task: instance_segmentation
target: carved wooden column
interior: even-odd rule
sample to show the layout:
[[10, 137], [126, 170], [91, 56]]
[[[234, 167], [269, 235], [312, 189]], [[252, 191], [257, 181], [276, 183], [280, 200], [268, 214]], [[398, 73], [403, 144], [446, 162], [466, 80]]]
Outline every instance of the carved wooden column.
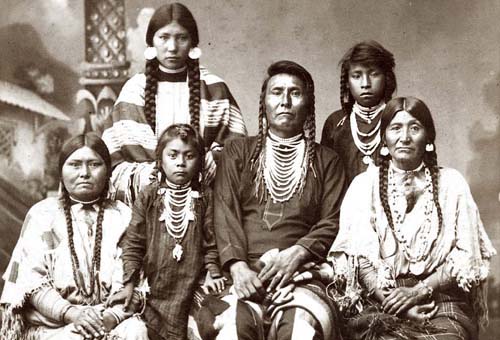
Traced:
[[130, 65], [126, 58], [126, 40], [124, 0], [85, 0], [85, 60], [82, 64], [80, 83], [85, 87], [77, 93], [77, 103], [85, 103], [87, 111], [90, 115], [91, 129], [100, 132], [100, 122], [107, 118], [111, 112], [113, 105], [122, 86], [129, 76], [128, 70]]

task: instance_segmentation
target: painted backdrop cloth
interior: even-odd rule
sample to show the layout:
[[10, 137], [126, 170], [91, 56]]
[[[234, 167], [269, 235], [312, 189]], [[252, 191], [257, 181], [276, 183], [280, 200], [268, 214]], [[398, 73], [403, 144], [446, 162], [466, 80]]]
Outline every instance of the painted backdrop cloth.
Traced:
[[[325, 122], [322, 132], [321, 144], [333, 149], [339, 156], [341, 158], [345, 168], [347, 181], [351, 183], [355, 176], [367, 170], [368, 165], [363, 162], [363, 158], [365, 155], [358, 149], [353, 140], [350, 123], [351, 115], [345, 115], [343, 110], [339, 110], [332, 113]], [[359, 120], [358, 123], [361, 129], [370, 129], [367, 124]], [[378, 146], [372, 155], [372, 159], [375, 161], [378, 155], [380, 146]], [[377, 120], [372, 123], [376, 124], [378, 120]]]
[[[496, 253], [485, 231], [468, 185], [463, 177], [455, 169], [445, 168], [439, 169], [439, 200], [442, 211], [442, 228], [440, 234], [437, 211], [433, 203], [430, 215], [430, 226], [427, 227], [425, 214], [429, 202], [424, 194], [419, 195], [412, 210], [406, 213], [406, 199], [402, 193], [392, 203], [399, 212], [403, 212], [402, 225], [398, 227], [408, 241], [410, 252], [414, 254], [422, 250], [427, 251], [428, 256], [414, 263], [409, 262], [388, 223], [379, 198], [379, 168], [374, 167], [356, 177], [349, 188], [342, 205], [340, 221], [341, 229], [330, 251], [329, 258], [333, 263], [336, 279], [346, 279], [353, 293], [357, 283], [352, 281], [358, 271], [369, 265], [373, 275], [364, 275], [361, 283], [369, 292], [376, 288], [395, 287], [397, 280], [405, 277], [424, 278], [436, 271], [441, 270], [451, 277], [456, 279], [459, 289], [457, 302], [464, 303], [465, 297], [475, 300], [474, 293], [467, 297], [468, 293], [480, 288], [487, 277], [490, 257]], [[358, 311], [362, 310], [365, 306], [357, 305]], [[444, 311], [442, 307], [436, 318]], [[484, 303], [484, 301], [473, 301], [473, 303]], [[397, 190], [404, 190], [402, 184]], [[420, 242], [426, 238], [428, 242]], [[425, 167], [420, 172], [425, 172]], [[457, 297], [456, 291], [453, 296]]]
[[[9, 313], [22, 313], [27, 325], [22, 337], [28, 339], [34, 338], [45, 339], [57, 338], [62, 335], [77, 339], [82, 337], [75, 332], [72, 324], [65, 326], [61, 319], [60, 310], [67, 304], [85, 305], [94, 299], [93, 305], [104, 303], [108, 296], [122, 287], [122, 262], [120, 258], [121, 250], [118, 246], [118, 242], [130, 220], [131, 214], [130, 209], [121, 202], [105, 201], [102, 228], [101, 263], [99, 275], [100, 296], [97, 295], [97, 287], [90, 298], [86, 298], [77, 288], [74, 279], [70, 253], [67, 226], [62, 201], [56, 197], [50, 197], [34, 205], [27, 214], [18, 243], [15, 248], [9, 265], [4, 275], [5, 285], [0, 302], [10, 305]], [[79, 261], [85, 287], [90, 288], [90, 270], [92, 266], [94, 239], [96, 232], [96, 223], [99, 206], [95, 204], [86, 208], [80, 203], [74, 204], [70, 208], [74, 233], [74, 247]], [[45, 313], [35, 310], [29, 301], [33, 295], [42, 291], [47, 295], [53, 294], [55, 299], [45, 299], [45, 305], [41, 305]], [[141, 337], [130, 337], [122, 333], [123, 339], [141, 339]], [[120, 329], [128, 328], [122, 325]], [[135, 320], [139, 326], [140, 321]]]
[[145, 188], [140, 194], [133, 207], [132, 220], [120, 244], [123, 248], [124, 276], [124, 282], [138, 282], [141, 269], [148, 281], [150, 288], [144, 315], [148, 326], [165, 339], [185, 339], [187, 328], [188, 315], [192, 302], [194, 292], [198, 285], [204, 266], [214, 278], [221, 276], [218, 264], [218, 258], [213, 227], [213, 217], [212, 195], [209, 189], [205, 190], [203, 196], [195, 199], [195, 213], [194, 220], [189, 223], [186, 233], [180, 244], [183, 249], [182, 259], [178, 262], [171, 256], [176, 243], [175, 239], [167, 232], [165, 222], [159, 220], [163, 210], [163, 199], [157, 185], [153, 184]]

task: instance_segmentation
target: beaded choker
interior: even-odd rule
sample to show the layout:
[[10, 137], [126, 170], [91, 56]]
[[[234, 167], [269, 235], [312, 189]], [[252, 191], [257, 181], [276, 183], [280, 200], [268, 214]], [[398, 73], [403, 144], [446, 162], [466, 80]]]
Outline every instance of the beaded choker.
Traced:
[[99, 201], [101, 198], [99, 197], [93, 200], [87, 201], [82, 201], [74, 198], [73, 196], [69, 195], [69, 196], [71, 203], [76, 204], [78, 203], [84, 205], [90, 205], [95, 203]]
[[[386, 104], [382, 102], [377, 106], [369, 108], [364, 107], [355, 102], [352, 108], [352, 112], [350, 118], [351, 135], [356, 146], [360, 152], [364, 154], [363, 163], [367, 165], [373, 163], [371, 156], [375, 151], [379, 145], [381, 140], [380, 133], [379, 134], [381, 122], [379, 119], [377, 124], [369, 131], [365, 133], [360, 131], [356, 117], [358, 117], [367, 124], [371, 124], [374, 120], [378, 118], [380, 114], [385, 108]], [[363, 142], [360, 138], [369, 139], [369, 142]]]
[[173, 70], [165, 67], [161, 64], [159, 64], [159, 67], [160, 71], [171, 74], [181, 73], [185, 71], [187, 68], [187, 66], [184, 66], [178, 69]]
[[164, 67], [160, 64], [159, 66], [159, 70], [157, 74], [157, 78], [159, 82], [169, 82], [173, 83], [186, 82], [187, 76], [187, 68], [186, 66], [176, 70], [171, 70]]
[[296, 190], [302, 186], [304, 181], [303, 178], [307, 168], [306, 144], [302, 134], [289, 138], [281, 138], [273, 134], [269, 131], [264, 151], [263, 160], [263, 172], [264, 182], [268, 192], [275, 203], [288, 201], [292, 197]]
[[167, 187], [159, 189], [158, 193], [162, 195], [164, 208], [159, 220], [160, 221], [164, 221], [166, 229], [169, 235], [174, 238], [176, 244], [172, 252], [172, 256], [177, 262], [181, 261], [183, 253], [182, 241], [187, 231], [190, 221], [195, 220], [194, 211], [194, 200], [199, 196], [197, 191], [193, 191], [191, 187], [191, 181], [183, 185], [177, 185], [166, 180]]

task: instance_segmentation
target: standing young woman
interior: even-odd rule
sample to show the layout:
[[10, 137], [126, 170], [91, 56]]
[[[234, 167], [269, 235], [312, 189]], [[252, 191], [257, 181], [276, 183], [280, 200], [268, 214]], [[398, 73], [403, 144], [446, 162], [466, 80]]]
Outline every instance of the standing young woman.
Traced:
[[116, 102], [112, 115], [105, 124], [105, 129], [102, 136], [112, 154], [113, 168], [112, 182], [117, 189], [117, 198], [131, 204], [135, 199], [139, 190], [150, 182], [150, 176], [154, 167], [154, 152], [158, 138], [169, 125], [177, 123], [191, 124], [202, 136], [205, 142], [206, 156], [204, 174], [205, 182], [211, 182], [215, 174], [215, 163], [226, 140], [233, 137], [246, 135], [246, 128], [238, 106], [224, 81], [200, 65], [198, 60], [200, 55], [198, 31], [196, 22], [190, 11], [182, 3], [165, 4], [156, 10], [150, 21], [146, 35], [147, 48], [145, 52], [146, 64], [145, 73], [133, 76], [124, 86]]

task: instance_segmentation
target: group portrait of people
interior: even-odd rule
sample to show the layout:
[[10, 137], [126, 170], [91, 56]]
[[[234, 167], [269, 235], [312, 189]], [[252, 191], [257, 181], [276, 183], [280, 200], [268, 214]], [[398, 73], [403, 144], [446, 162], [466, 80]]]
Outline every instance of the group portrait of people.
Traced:
[[355, 43], [340, 60], [340, 107], [327, 118], [321, 133], [316, 131], [314, 79], [302, 65], [290, 60], [275, 61], [268, 68], [260, 93], [253, 94], [258, 105], [258, 134], [248, 137], [243, 115], [226, 82], [200, 64], [198, 24], [189, 9], [180, 3], [168, 3], [156, 9], [146, 30], [145, 71], [131, 77], [124, 85], [100, 134], [91, 131], [68, 138], [59, 155], [60, 190], [57, 196], [41, 200], [29, 210], [3, 279], [1, 339], [230, 340], [244, 339], [295, 340], [375, 339], [475, 340], [488, 319], [486, 288], [490, 258], [497, 253], [486, 233], [467, 182], [458, 171], [438, 164], [434, 117], [422, 98], [394, 96], [397, 85], [394, 55], [375, 40]]

